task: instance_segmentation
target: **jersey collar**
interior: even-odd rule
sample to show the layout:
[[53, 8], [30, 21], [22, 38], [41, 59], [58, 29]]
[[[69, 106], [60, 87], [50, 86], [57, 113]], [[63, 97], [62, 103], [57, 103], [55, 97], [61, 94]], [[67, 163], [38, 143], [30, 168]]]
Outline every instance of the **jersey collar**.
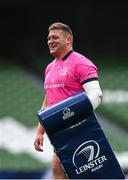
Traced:
[[66, 60], [73, 51], [74, 50], [70, 50], [62, 59], [63, 61]]

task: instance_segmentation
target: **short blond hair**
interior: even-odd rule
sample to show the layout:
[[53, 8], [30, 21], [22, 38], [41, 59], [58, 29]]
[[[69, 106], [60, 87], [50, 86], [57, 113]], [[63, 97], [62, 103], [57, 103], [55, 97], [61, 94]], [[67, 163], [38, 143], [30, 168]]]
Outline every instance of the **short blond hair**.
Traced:
[[73, 35], [71, 28], [67, 25], [63, 23], [59, 22], [54, 22], [56, 23], [51, 24], [48, 29], [48, 31], [54, 30], [58, 29], [56, 30], [61, 30], [71, 35], [72, 37]]

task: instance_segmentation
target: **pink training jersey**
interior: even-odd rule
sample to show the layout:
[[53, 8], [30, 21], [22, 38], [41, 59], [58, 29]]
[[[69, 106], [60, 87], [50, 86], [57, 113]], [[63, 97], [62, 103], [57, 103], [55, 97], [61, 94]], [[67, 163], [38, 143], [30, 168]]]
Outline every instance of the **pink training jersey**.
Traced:
[[45, 79], [44, 86], [47, 99], [47, 105], [50, 106], [55, 104], [75, 94], [83, 89], [82, 85], [90, 81], [99, 79], [98, 78], [98, 75], [96, 66], [88, 59], [79, 53], [76, 52], [72, 50], [73, 51], [68, 52], [65, 57], [61, 60], [53, 60], [47, 67], [45, 73]]

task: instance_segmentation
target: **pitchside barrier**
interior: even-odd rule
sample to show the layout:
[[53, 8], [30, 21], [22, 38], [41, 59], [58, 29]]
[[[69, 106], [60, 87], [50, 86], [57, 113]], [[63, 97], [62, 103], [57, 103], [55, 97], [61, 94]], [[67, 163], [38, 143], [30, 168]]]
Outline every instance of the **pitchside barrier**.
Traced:
[[45, 129], [51, 143], [67, 175], [69, 179], [125, 179], [124, 175], [115, 155], [101, 127], [94, 112], [91, 104], [84, 91], [70, 97], [63, 101], [53, 106], [43, 110], [38, 111], [37, 114], [40, 123]]

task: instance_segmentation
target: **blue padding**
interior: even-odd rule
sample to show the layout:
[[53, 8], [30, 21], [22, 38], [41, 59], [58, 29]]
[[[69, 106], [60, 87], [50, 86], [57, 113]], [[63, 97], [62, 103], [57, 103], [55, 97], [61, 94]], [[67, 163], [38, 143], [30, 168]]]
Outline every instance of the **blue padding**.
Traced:
[[92, 114], [87, 120], [83, 121], [75, 126], [67, 128], [55, 133], [56, 134], [49, 135], [51, 142], [55, 149], [55, 151], [59, 158], [70, 180], [71, 179], [124, 179], [124, 175], [113, 151], [105, 135], [94, 114]]
[[93, 108], [85, 92], [81, 92], [77, 94], [68, 98], [61, 102], [55, 105], [44, 110], [39, 111], [37, 114], [39, 118], [41, 124], [46, 128], [47, 132], [52, 133], [59, 131], [61, 131], [60, 130], [73, 125], [79, 122], [88, 117], [90, 116], [93, 111]]

